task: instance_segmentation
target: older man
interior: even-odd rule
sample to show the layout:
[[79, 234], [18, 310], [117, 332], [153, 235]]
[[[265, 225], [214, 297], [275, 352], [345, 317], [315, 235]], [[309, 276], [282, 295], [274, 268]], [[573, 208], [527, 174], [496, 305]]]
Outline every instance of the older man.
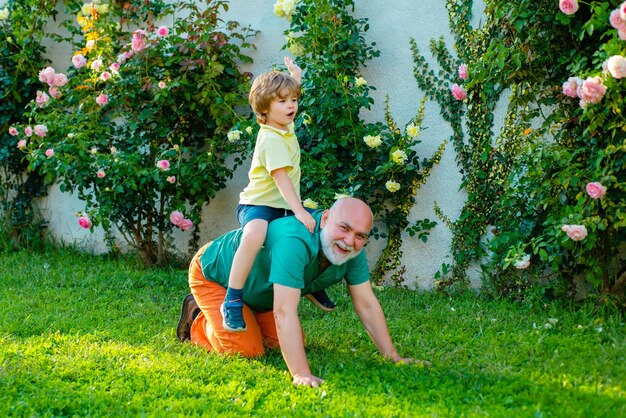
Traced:
[[304, 349], [303, 334], [297, 310], [301, 295], [321, 290], [343, 280], [347, 282], [355, 310], [381, 355], [395, 362], [413, 363], [413, 359], [401, 357], [396, 350], [389, 334], [383, 312], [369, 282], [369, 271], [363, 247], [367, 241], [373, 222], [372, 211], [363, 201], [353, 198], [339, 199], [329, 210], [315, 212], [316, 230], [312, 235], [296, 218], [287, 217], [276, 220], [270, 224], [265, 244], [257, 257], [244, 289], [244, 317], [249, 329], [241, 333], [232, 333], [224, 330], [219, 309], [224, 297], [232, 259], [241, 239], [241, 230], [232, 231], [201, 248], [190, 263], [189, 282], [192, 294], [185, 298], [177, 332], [179, 338], [219, 352], [236, 353], [250, 357], [262, 355], [265, 347], [272, 348], [279, 345], [295, 385], [318, 386], [323, 380], [311, 373]]

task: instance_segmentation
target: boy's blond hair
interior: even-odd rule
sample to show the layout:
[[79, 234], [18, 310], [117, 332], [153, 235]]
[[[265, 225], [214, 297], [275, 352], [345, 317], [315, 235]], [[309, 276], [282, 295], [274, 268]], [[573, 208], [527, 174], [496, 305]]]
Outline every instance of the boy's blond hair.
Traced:
[[299, 98], [301, 93], [300, 86], [296, 80], [289, 75], [282, 72], [272, 70], [257, 77], [253, 83], [249, 95], [249, 102], [257, 118], [258, 123], [266, 124], [266, 116], [270, 108], [271, 101], [277, 97], [284, 98], [290, 95], [294, 94]]

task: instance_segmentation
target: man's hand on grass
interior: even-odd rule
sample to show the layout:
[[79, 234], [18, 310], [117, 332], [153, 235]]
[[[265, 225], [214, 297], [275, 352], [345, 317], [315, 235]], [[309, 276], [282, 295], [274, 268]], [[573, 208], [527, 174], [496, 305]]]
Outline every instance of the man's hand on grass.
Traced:
[[311, 374], [298, 374], [293, 377], [293, 381], [294, 385], [298, 386], [302, 386], [317, 387], [324, 382], [324, 380]]
[[430, 368], [433, 366], [432, 365], [429, 361], [417, 359], [400, 357], [396, 359], [394, 359], [394, 364], [398, 365], [407, 364], [417, 365], [417, 366], [426, 368]]

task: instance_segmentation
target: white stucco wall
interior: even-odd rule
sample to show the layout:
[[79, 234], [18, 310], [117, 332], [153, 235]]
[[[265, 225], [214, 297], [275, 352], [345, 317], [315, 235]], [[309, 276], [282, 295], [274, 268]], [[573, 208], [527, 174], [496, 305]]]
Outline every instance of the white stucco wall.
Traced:
[[[416, 1], [412, 0], [397, 0], [391, 3], [384, 0], [356, 0], [355, 16], [369, 18], [370, 30], [364, 35], [369, 43], [374, 42], [381, 55], [369, 63], [362, 74], [377, 90], [372, 92], [376, 105], [362, 116], [369, 121], [384, 121], [384, 108], [385, 94], [390, 96], [392, 114], [399, 125], [404, 126], [415, 114], [424, 94], [418, 88], [413, 75], [413, 64], [409, 42], [411, 36], [415, 39], [421, 52], [436, 66], [429, 52], [429, 40], [442, 36], [452, 51], [453, 41], [449, 29], [447, 11], [443, 0]], [[443, 262], [451, 263], [450, 248], [452, 233], [434, 214], [435, 201], [450, 219], [455, 220], [462, 209], [466, 196], [459, 188], [461, 176], [455, 162], [455, 155], [452, 144], [448, 144], [440, 164], [433, 169], [427, 183], [416, 194], [416, 204], [410, 213], [410, 221], [425, 218], [438, 221], [438, 226], [431, 230], [428, 242], [424, 243], [407, 235], [403, 237], [403, 261], [407, 268], [406, 284], [413, 288], [430, 289], [434, 281], [433, 277]], [[255, 61], [244, 69], [257, 75], [280, 63], [285, 52], [280, 50], [284, 42], [283, 31], [288, 28], [288, 22], [275, 16], [273, 12], [274, 0], [231, 1], [229, 11], [223, 15], [223, 20], [234, 20], [261, 31], [254, 42], [258, 49], [250, 54]], [[41, 205], [50, 222], [50, 232], [61, 240], [78, 241], [87, 249], [97, 252], [106, 251], [102, 231], [90, 234], [78, 227], [74, 213], [83, 209], [83, 204], [73, 196], [63, 194], [53, 187], [47, 199], [42, 200]], [[239, 192], [247, 183], [247, 165], [243, 165], [228, 184], [227, 189], [220, 191], [203, 213], [203, 222], [199, 225], [202, 241], [212, 239], [227, 231], [238, 227], [235, 215]], [[452, 133], [450, 126], [440, 117], [438, 105], [432, 101], [427, 101], [421, 143], [417, 149], [421, 156], [431, 156]], [[66, 48], [51, 45], [48, 55], [59, 72], [69, 66], [71, 52]], [[367, 249], [371, 265], [376, 261], [385, 241], [381, 240], [371, 242]], [[181, 251], [188, 251], [184, 242], [188, 233], [179, 232], [177, 242]], [[482, 3], [476, 1], [474, 22], [478, 23], [481, 17]], [[496, 121], [503, 120], [504, 108], [496, 113]], [[478, 286], [478, 274], [473, 274], [473, 285]], [[51, 30], [56, 30], [55, 25], [51, 23]]]

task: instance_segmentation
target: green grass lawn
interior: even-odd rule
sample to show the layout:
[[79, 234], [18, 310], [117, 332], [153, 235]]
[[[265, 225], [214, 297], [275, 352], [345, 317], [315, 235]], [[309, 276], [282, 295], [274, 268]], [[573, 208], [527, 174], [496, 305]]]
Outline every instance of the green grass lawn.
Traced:
[[127, 260], [113, 260], [66, 251], [43, 254], [18, 253], [0, 256], [0, 416], [188, 416], [255, 416], [410, 417], [414, 416], [591, 417], [626, 417], [626, 328], [621, 317], [597, 318], [590, 307], [574, 310], [555, 303], [520, 304], [490, 300], [469, 294], [451, 297], [392, 289], [377, 291], [387, 316], [390, 330], [401, 355], [427, 359], [433, 363], [432, 370], [382, 361], [357, 318], [343, 286], [332, 287], [330, 294], [338, 304], [337, 311], [327, 314], [302, 301], [301, 316], [307, 339], [307, 350], [313, 373], [327, 380], [320, 388], [294, 388], [279, 351], [254, 360], [216, 355], [189, 344], [178, 343], [174, 335], [182, 299], [187, 292], [186, 270], [148, 271], [139, 269]]

